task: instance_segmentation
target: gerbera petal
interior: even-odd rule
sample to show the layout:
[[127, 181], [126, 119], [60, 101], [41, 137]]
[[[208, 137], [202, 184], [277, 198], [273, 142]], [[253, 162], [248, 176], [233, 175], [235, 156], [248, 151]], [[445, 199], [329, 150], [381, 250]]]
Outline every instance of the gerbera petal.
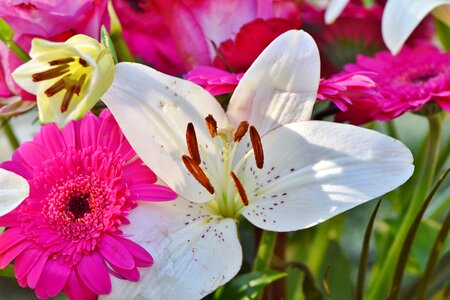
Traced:
[[141, 280], [137, 283], [126, 282], [113, 279], [113, 291], [108, 297], [112, 299], [200, 299], [231, 279], [239, 271], [242, 260], [242, 252], [237, 235], [236, 225], [234, 219], [225, 219], [212, 215], [212, 209], [206, 205], [192, 203], [180, 198], [174, 202], [157, 204], [149, 203], [142, 203], [140, 209], [132, 211], [129, 218], [132, 224], [124, 228], [124, 233], [130, 235], [130, 239], [140, 244], [154, 255], [155, 263], [152, 268], [141, 271]]
[[316, 121], [291, 123], [276, 129], [261, 139], [266, 153], [264, 169], [253, 175], [250, 168], [246, 168], [246, 178], [253, 180], [253, 184], [246, 186], [248, 192], [252, 191], [253, 202], [242, 210], [242, 214], [257, 227], [274, 231], [291, 231], [313, 226], [357, 205], [382, 195], [402, 184], [411, 176], [413, 169], [411, 152], [399, 141], [374, 131], [350, 125]]
[[105, 259], [111, 264], [123, 269], [129, 270], [135, 267], [134, 261], [132, 256], [125, 246], [114, 238], [109, 235], [105, 234], [102, 239], [98, 245], [100, 252]]
[[[76, 266], [77, 273], [79, 277], [88, 288], [93, 292], [97, 294], [107, 294], [111, 292], [111, 283], [109, 274], [106, 266], [101, 256], [96, 252], [94, 252], [90, 255], [85, 255]], [[94, 272], [95, 276], [92, 275]]]
[[383, 38], [387, 46], [393, 54], [398, 53], [407, 39], [413, 31], [424, 18], [428, 14], [434, 9], [442, 5], [450, 4], [450, 0], [429, 0], [425, 1], [421, 0], [391, 0], [386, 3], [382, 19], [382, 32]]
[[22, 177], [16, 174], [0, 168], [0, 216], [4, 215], [16, 208], [29, 194], [29, 186], [26, 180]]
[[43, 299], [51, 297], [56, 297], [62, 290], [66, 284], [67, 281], [72, 270], [72, 266], [66, 263], [61, 259], [52, 259], [48, 260], [41, 275], [38, 283], [36, 287], [36, 294], [39, 298]]
[[320, 75], [320, 65], [319, 54], [316, 44], [310, 35], [303, 31], [291, 30], [281, 35], [272, 42], [260, 55], [245, 74], [239, 83], [230, 101], [227, 113], [233, 124], [237, 125], [240, 121], [247, 120], [263, 134], [280, 125], [301, 120], [308, 120], [311, 116], [312, 110], [316, 97]]
[[186, 127], [190, 121], [194, 124], [199, 144], [205, 147], [211, 140], [204, 119], [209, 113], [215, 117], [219, 127], [227, 127], [227, 121], [225, 113], [216, 100], [207, 92], [200, 87], [188, 81], [166, 75], [143, 65], [127, 63], [121, 63], [117, 65], [114, 81], [108, 92], [104, 95], [103, 100], [110, 109], [128, 140], [142, 160], [170, 187], [186, 198], [201, 202], [210, 200], [211, 195], [197, 183], [193, 176], [189, 174], [182, 162], [181, 156], [188, 153], [185, 139]]

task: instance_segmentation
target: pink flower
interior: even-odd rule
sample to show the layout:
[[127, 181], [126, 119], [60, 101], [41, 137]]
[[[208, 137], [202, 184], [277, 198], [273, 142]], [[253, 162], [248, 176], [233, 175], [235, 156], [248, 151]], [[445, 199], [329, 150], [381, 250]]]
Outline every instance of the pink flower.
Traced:
[[217, 54], [213, 62], [214, 67], [202, 66], [196, 66], [184, 76], [188, 80], [194, 82], [203, 87], [213, 95], [219, 95], [233, 92], [244, 73], [267, 46], [277, 37], [283, 33], [291, 29], [298, 29], [301, 24], [300, 20], [288, 20], [277, 18], [273, 18], [268, 20], [257, 19], [244, 25], [237, 34], [235, 40], [229, 39], [220, 44], [217, 50]]
[[[107, 0], [76, 0], [72, 1], [60, 0], [44, 0], [18, 1], [7, 0], [5, 1], [0, 1], [0, 16], [11, 26], [15, 33], [14, 39], [24, 50], [28, 52], [31, 46], [31, 40], [35, 37], [44, 38], [53, 41], [64, 41], [77, 33], [82, 33], [98, 39], [100, 35], [100, 29], [101, 25], [109, 26], [109, 16], [107, 10]], [[23, 63], [19, 58], [0, 42], [1, 65], [3, 73], [3, 79], [0, 75], [0, 101], [10, 97], [19, 96], [25, 100], [35, 100], [34, 96], [27, 93], [15, 84], [10, 74]]]
[[441, 53], [437, 48], [429, 47], [405, 48], [395, 57], [387, 51], [382, 51], [374, 57], [358, 56], [356, 64], [350, 64], [345, 67], [345, 72], [370, 72], [365, 74], [378, 85], [379, 95], [373, 99], [354, 99], [353, 104], [348, 110], [337, 115], [337, 121], [349, 121], [353, 123], [359, 123], [375, 120], [387, 121], [395, 118], [406, 112], [420, 110], [426, 103], [435, 102], [445, 110], [450, 111], [450, 53]]
[[359, 101], [362, 97], [363, 99], [376, 97], [378, 95], [376, 83], [368, 77], [369, 72], [358, 72], [360, 73], [339, 74], [327, 79], [321, 79], [318, 90], [317, 97], [320, 100], [331, 100], [340, 110], [345, 111], [352, 105], [354, 101]]
[[[176, 0], [134, 1], [114, 0], [113, 3], [119, 18], [122, 24], [124, 37], [133, 54], [139, 56], [145, 61], [163, 72], [174, 75], [184, 74], [197, 65], [211, 66], [216, 56], [217, 47], [223, 42], [234, 38], [243, 25], [258, 19], [269, 19], [277, 16], [298, 18], [297, 6], [291, 1], [254, 0], [208, 1]], [[251, 33], [256, 33], [263, 40], [254, 46], [259, 49], [261, 44], [265, 44], [264, 48], [274, 37], [270, 38], [260, 35], [268, 31], [259, 32], [255, 26]], [[256, 57], [253, 53], [263, 50], [252, 50], [251, 54], [240, 53], [241, 56], [252, 57], [250, 64]], [[252, 43], [259, 40], [253, 37]], [[247, 60], [246, 65], [249, 66], [248, 59], [243, 58]], [[232, 70], [239, 73], [239, 70]], [[265, 26], [259, 21], [261, 26]]]
[[57, 38], [59, 34], [61, 39], [65, 40], [73, 35], [82, 33], [90, 36], [94, 38], [99, 38], [101, 25], [109, 26], [109, 16], [107, 10], [107, 0], [29, 0], [25, 1], [9, 0], [0, 2], [0, 17], [4, 19], [14, 30], [17, 36], [29, 35], [35, 37], [49, 38], [53, 37]]
[[62, 290], [72, 299], [94, 299], [97, 295], [111, 293], [110, 274], [122, 279], [137, 281], [140, 275], [137, 267], [150, 267], [153, 263], [152, 255], [122, 234], [121, 226], [129, 223], [127, 216], [131, 210], [146, 209], [136, 201], [164, 201], [174, 199], [177, 195], [168, 188], [154, 184], [157, 179], [154, 173], [143, 164], [129, 144], [109, 111], [104, 111], [98, 118], [91, 114], [80, 121], [72, 122], [60, 132], [54, 124], [44, 126], [33, 141], [22, 144], [14, 154], [11, 161], [4, 163], [0, 166], [27, 179], [30, 186], [30, 195], [17, 209], [0, 218], [0, 226], [9, 227], [0, 237], [0, 269], [15, 260], [14, 271], [19, 284], [23, 287], [27, 286], [34, 288], [38, 298], [56, 297]]
[[236, 73], [245, 72], [266, 47], [277, 37], [288, 30], [300, 28], [301, 24], [300, 20], [288, 20], [277, 18], [272, 18], [268, 20], [257, 19], [242, 26], [234, 39], [235, 40], [229, 39], [221, 43], [217, 50], [217, 54], [213, 62], [214, 66], [221, 69], [231, 71]]
[[234, 91], [238, 84], [244, 73], [234, 74], [217, 68], [204, 66], [198, 66], [193, 69], [186, 74], [184, 78], [199, 85], [203, 87], [214, 96], [219, 95], [230, 93]]
[[[354, 62], [358, 54], [373, 56], [376, 52], [387, 49], [382, 39], [381, 26], [381, 22], [384, 4], [375, 3], [369, 8], [365, 7], [362, 2], [354, 0], [347, 5], [338, 19], [332, 24], [325, 24], [324, 17], [325, 13], [325, 9], [319, 9], [310, 4], [306, 3], [301, 5], [302, 12], [303, 28], [308, 31], [314, 36], [319, 48], [321, 54], [322, 70], [322, 76], [328, 77], [342, 70], [345, 64]], [[407, 45], [416, 45], [429, 43], [434, 33], [432, 19], [426, 19], [410, 38]]]

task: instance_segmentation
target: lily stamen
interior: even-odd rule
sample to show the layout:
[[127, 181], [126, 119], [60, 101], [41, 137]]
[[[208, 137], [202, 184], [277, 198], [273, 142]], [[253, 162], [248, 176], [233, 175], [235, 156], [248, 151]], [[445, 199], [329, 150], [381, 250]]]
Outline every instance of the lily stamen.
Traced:
[[69, 70], [69, 65], [65, 64], [64, 64], [49, 70], [33, 74], [32, 76], [32, 80], [33, 82], [37, 82], [41, 81], [55, 78], [64, 74], [68, 72]]
[[217, 123], [213, 116], [212, 115], [208, 115], [205, 119], [208, 130], [212, 138], [214, 138], [217, 134]]
[[234, 135], [234, 142], [239, 142], [247, 132], [249, 125], [250, 124], [246, 121], [242, 121], [238, 126]]
[[190, 157], [186, 155], [182, 155], [182, 160], [184, 164], [188, 170], [194, 177], [210, 194], [214, 194], [214, 188], [211, 184], [210, 181], [204, 172], [198, 164]]
[[189, 123], [186, 130], [186, 140], [189, 153], [191, 157], [197, 164], [201, 164], [201, 159], [199, 151], [197, 139], [194, 127], [192, 123]]
[[71, 57], [66, 58], [58, 59], [57, 59], [49, 62], [50, 67], [51, 66], [65, 64], [69, 63], [74, 61], [75, 59]]
[[250, 137], [254, 153], [256, 165], [259, 169], [262, 169], [264, 164], [264, 154], [260, 136], [258, 132], [254, 126], [250, 126]]
[[230, 172], [230, 174], [234, 182], [236, 188], [242, 201], [244, 205], [244, 206], [248, 206], [249, 202], [247, 195], [244, 188], [242, 184], [238, 178], [234, 173], [235, 172]]

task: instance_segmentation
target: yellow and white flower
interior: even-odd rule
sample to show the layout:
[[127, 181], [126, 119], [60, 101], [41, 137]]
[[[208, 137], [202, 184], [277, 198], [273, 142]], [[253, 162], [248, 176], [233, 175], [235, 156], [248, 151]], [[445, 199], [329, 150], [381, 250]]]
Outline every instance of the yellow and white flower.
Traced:
[[98, 101], [112, 83], [114, 72], [114, 62], [111, 54], [103, 45], [96, 40], [85, 35], [76, 35], [64, 42], [52, 42], [41, 39], [34, 39], [30, 53], [31, 60], [15, 70], [13, 76], [17, 83], [24, 89], [30, 93], [37, 95], [37, 99], [39, 111], [39, 118], [42, 123], [56, 122], [59, 127], [63, 127], [71, 120], [77, 120], [83, 117]]

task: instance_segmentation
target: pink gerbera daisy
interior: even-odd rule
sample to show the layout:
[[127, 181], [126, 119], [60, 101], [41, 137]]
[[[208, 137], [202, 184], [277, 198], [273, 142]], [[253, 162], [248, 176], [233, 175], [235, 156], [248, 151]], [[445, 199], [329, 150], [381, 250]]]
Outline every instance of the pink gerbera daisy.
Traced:
[[370, 103], [363, 99], [353, 102], [346, 112], [339, 113], [336, 120], [355, 123], [355, 119], [361, 119], [363, 114], [371, 114], [369, 118], [362, 118], [366, 121], [376, 120], [387, 121], [397, 117], [406, 112], [420, 110], [426, 103], [434, 102], [444, 109], [450, 112], [450, 53], [441, 53], [438, 49], [431, 46], [419, 47], [413, 49], [405, 47], [398, 55], [394, 56], [387, 51], [380, 52], [374, 57], [358, 56], [357, 63], [345, 66], [345, 72], [371, 72], [365, 74], [377, 84], [379, 96], [375, 102], [371, 99]]
[[0, 237], [0, 269], [5, 267], [15, 259], [14, 270], [19, 285], [34, 288], [38, 298], [47, 298], [57, 296], [63, 289], [70, 299], [94, 299], [97, 295], [110, 293], [111, 287], [110, 274], [122, 279], [139, 281], [138, 267], [150, 267], [153, 263], [152, 255], [122, 234], [121, 225], [129, 223], [127, 216], [130, 210], [139, 208], [137, 200], [150, 201], [162, 201], [174, 199], [177, 195], [168, 188], [154, 184], [157, 179], [154, 173], [143, 164], [125, 138], [111, 114], [105, 110], [98, 118], [91, 114], [80, 121], [72, 122], [61, 131], [53, 124], [44, 126], [33, 141], [22, 144], [14, 154], [11, 161], [3, 163], [1, 167], [19, 174], [28, 180], [30, 187], [30, 195], [17, 209], [0, 218], [0, 226], [9, 227]]

